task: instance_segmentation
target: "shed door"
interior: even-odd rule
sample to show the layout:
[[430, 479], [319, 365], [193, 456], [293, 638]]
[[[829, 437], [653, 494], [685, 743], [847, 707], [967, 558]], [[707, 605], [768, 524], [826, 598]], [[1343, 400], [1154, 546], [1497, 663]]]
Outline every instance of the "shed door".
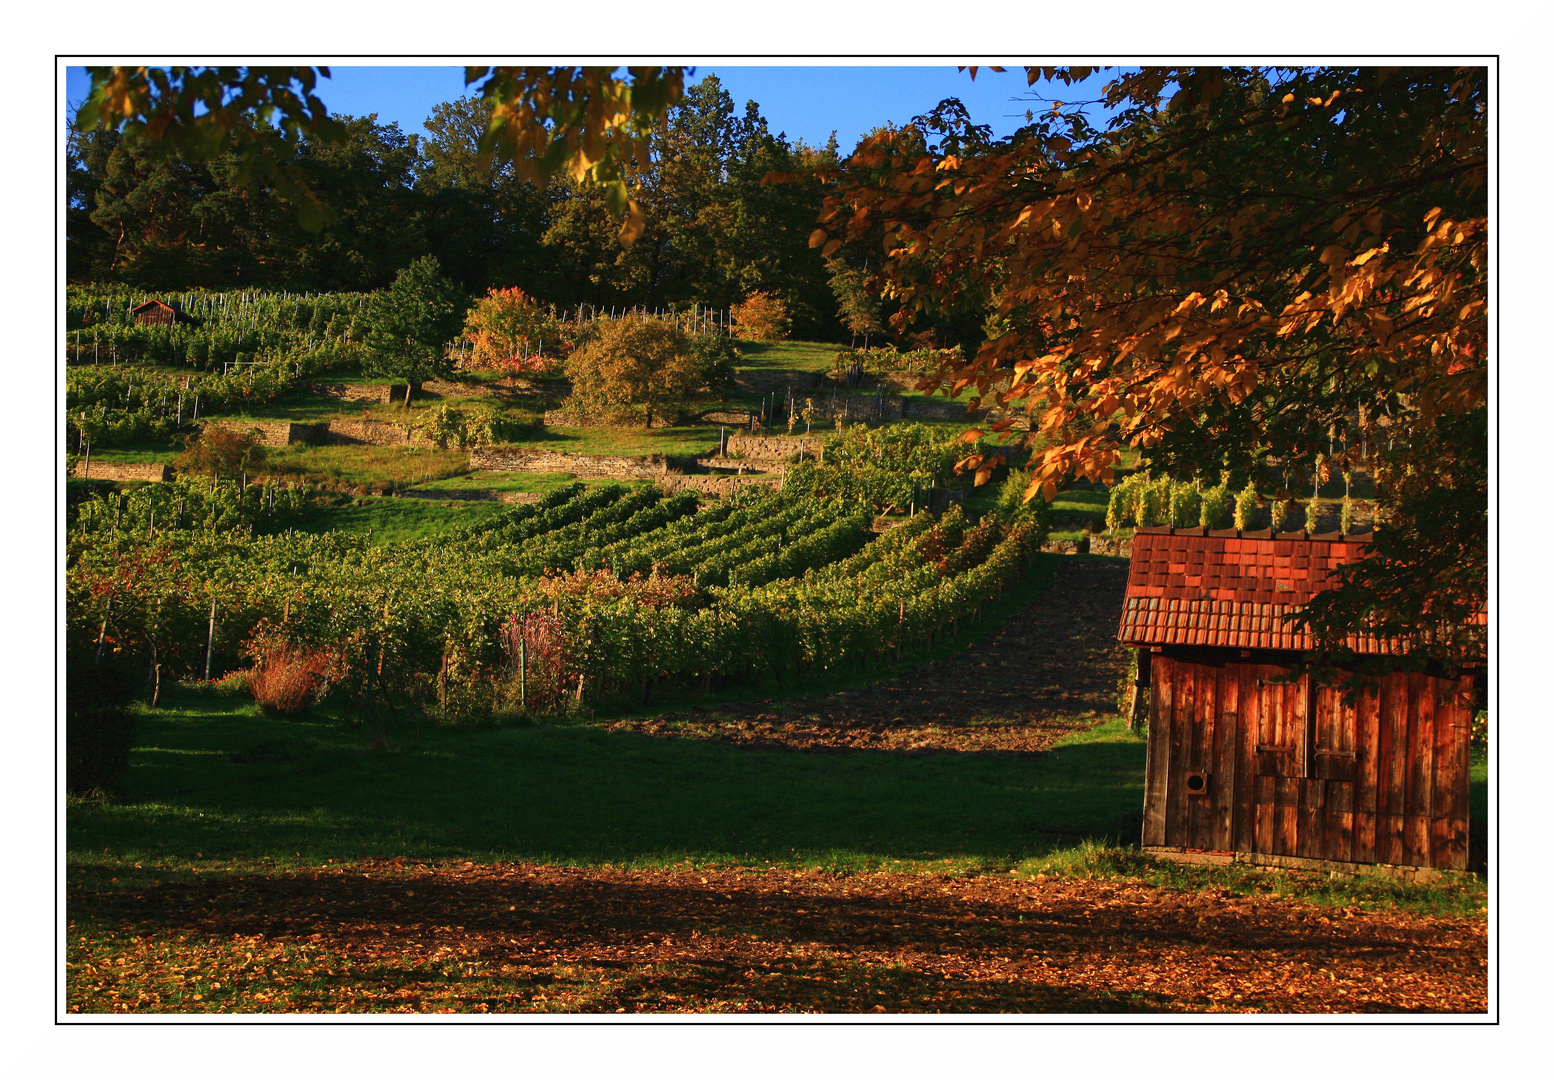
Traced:
[[1273, 665], [1259, 665], [1255, 671], [1255, 714], [1247, 719], [1255, 726], [1254, 759], [1255, 782], [1251, 804], [1239, 807], [1250, 819], [1251, 850], [1265, 854], [1289, 856], [1302, 855], [1302, 823], [1320, 810], [1320, 792], [1312, 789], [1306, 776], [1310, 753], [1309, 678], [1287, 681], [1289, 668]]

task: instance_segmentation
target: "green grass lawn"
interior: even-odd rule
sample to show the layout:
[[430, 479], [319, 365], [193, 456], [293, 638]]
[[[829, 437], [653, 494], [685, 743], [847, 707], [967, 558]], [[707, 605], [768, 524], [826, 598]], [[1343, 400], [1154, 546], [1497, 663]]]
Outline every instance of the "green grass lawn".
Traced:
[[1001, 755], [864, 752], [821, 754], [753, 750], [688, 739], [662, 739], [583, 726], [490, 730], [402, 729], [392, 752], [369, 753], [360, 730], [339, 717], [287, 720], [267, 718], [251, 702], [185, 689], [162, 711], [142, 711], [125, 804], [79, 803], [70, 809], [69, 858], [78, 865], [169, 867], [195, 862], [304, 864], [377, 856], [539, 861], [572, 865], [666, 866], [686, 860], [707, 864], [764, 863], [840, 870], [1005, 868], [1083, 837], [1116, 839], [1133, 827], [1142, 797], [1143, 740], [1114, 723], [1033, 760]]
[[450, 491], [486, 490], [504, 492], [522, 492], [545, 494], [572, 483], [580, 482], [589, 487], [610, 482], [603, 479], [589, 479], [575, 481], [569, 473], [518, 473], [480, 470], [447, 477], [416, 486], [417, 490]]
[[836, 354], [847, 347], [843, 344], [814, 342], [788, 341], [755, 342], [737, 341], [736, 346], [742, 355], [737, 365], [740, 369], [769, 369], [819, 371], [829, 371], [834, 362]]
[[455, 449], [441, 450], [431, 446], [312, 445], [294, 444], [268, 449], [264, 471], [284, 478], [339, 485], [364, 486], [378, 490], [391, 486], [410, 487], [468, 472], [469, 452]]
[[120, 447], [104, 448], [92, 448], [90, 461], [97, 462], [123, 464], [169, 464], [182, 453], [185, 447], [181, 436], [165, 439], [140, 442]]
[[510, 507], [495, 501], [450, 500], [451, 505], [426, 499], [374, 496], [357, 499], [346, 504], [316, 507], [309, 511], [297, 526], [299, 532], [326, 533], [334, 530], [357, 533], [370, 533], [374, 542], [385, 543], [424, 538], [494, 517]]

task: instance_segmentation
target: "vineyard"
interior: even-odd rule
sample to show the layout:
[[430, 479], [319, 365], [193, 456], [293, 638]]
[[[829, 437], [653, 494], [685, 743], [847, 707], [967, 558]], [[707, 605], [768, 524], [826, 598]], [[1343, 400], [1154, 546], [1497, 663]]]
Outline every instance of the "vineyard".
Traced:
[[363, 536], [297, 533], [290, 525], [307, 499], [297, 485], [250, 485], [194, 479], [79, 500], [68, 509], [68, 618], [71, 656], [114, 656], [158, 685], [167, 677], [206, 678], [242, 667], [256, 680], [307, 682], [306, 705], [327, 693], [449, 721], [586, 710], [667, 693], [748, 687], [793, 687], [833, 673], [894, 662], [952, 633], [1015, 581], [1043, 538], [1037, 523], [989, 516], [974, 525], [958, 507], [938, 517], [923, 512], [873, 539], [871, 513], [843, 500], [752, 492], [698, 509], [693, 493], [666, 496], [654, 487], [568, 485], [539, 500], [430, 540], [373, 545]]

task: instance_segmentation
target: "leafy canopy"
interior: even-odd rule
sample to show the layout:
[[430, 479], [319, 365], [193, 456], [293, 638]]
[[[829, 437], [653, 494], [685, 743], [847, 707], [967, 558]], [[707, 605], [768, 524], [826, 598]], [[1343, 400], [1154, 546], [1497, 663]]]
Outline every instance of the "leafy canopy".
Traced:
[[[1261, 477], [1271, 465], [1277, 498], [1308, 491], [1321, 454], [1333, 453], [1329, 467], [1369, 470], [1382, 485], [1379, 551], [1387, 551], [1315, 612], [1313, 627], [1332, 646], [1363, 624], [1405, 631], [1425, 656], [1463, 654], [1432, 628], [1464, 624], [1482, 601], [1486, 569], [1487, 457], [1487, 72], [1482, 68], [1348, 69], [1155, 68], [1120, 75], [1107, 86], [1103, 102], [1117, 111], [1104, 130], [1092, 124], [1083, 106], [1056, 106], [1008, 139], [994, 141], [950, 103], [902, 131], [881, 131], [844, 165], [812, 244], [831, 255], [849, 238], [882, 234], [886, 255], [873, 287], [901, 305], [892, 319], [898, 330], [971, 298], [995, 297], [998, 335], [931, 383], [1031, 417], [1032, 484], [1049, 498], [1068, 475], [1107, 479], [1124, 448], [1141, 449], [1153, 467], [1180, 476], [1214, 478], [1228, 468]], [[1027, 69], [1028, 80], [1078, 81], [1090, 70]], [[1432, 571], [1445, 562], [1459, 569], [1443, 578]]]
[[651, 426], [654, 417], [669, 417], [692, 399], [710, 390], [715, 381], [729, 373], [728, 357], [719, 349], [696, 348], [690, 336], [671, 321], [628, 316], [617, 319], [598, 321], [594, 338], [578, 348], [567, 358], [566, 371], [572, 382], [572, 403], [588, 414], [624, 419], [630, 417]]
[[[80, 128], [120, 130], [167, 155], [203, 161], [231, 148], [245, 187], [271, 185], [296, 204], [303, 223], [317, 230], [331, 214], [290, 160], [300, 142], [310, 139], [333, 141], [341, 137], [340, 126], [314, 92], [320, 77], [329, 78], [328, 67], [141, 67], [88, 67], [93, 85], [76, 118]], [[627, 78], [616, 78], [617, 67], [466, 67], [466, 82], [489, 108], [489, 119], [478, 144], [478, 167], [487, 173], [494, 162], [511, 162], [515, 174], [542, 187], [553, 175], [601, 186], [613, 215], [622, 220], [621, 240], [628, 244], [640, 234], [646, 221], [626, 182], [630, 168], [647, 168], [649, 135], [684, 92], [684, 68], [628, 67]], [[243, 124], [250, 114], [260, 117], [259, 125]]]

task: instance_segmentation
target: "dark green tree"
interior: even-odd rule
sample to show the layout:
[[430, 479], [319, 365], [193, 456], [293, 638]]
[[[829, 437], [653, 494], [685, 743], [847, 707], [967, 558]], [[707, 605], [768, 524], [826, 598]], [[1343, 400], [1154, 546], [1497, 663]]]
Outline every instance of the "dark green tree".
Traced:
[[452, 362], [447, 345], [459, 333], [469, 301], [461, 288], [441, 274], [437, 259], [429, 256], [416, 260], [397, 274], [390, 288], [373, 296], [367, 311], [369, 358], [363, 368], [370, 375], [406, 380], [406, 403], [425, 380], [451, 372]]

